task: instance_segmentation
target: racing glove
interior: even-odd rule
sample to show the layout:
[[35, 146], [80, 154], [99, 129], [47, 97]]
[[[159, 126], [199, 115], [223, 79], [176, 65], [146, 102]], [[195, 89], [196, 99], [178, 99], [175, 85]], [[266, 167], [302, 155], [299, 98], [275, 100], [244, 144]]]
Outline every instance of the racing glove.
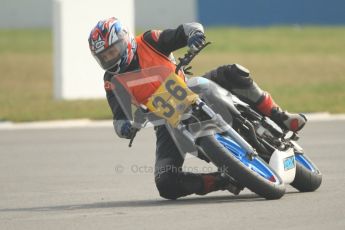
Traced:
[[203, 32], [198, 30], [194, 30], [193, 32], [192, 30], [188, 37], [187, 42], [188, 47], [193, 51], [195, 51], [206, 42], [205, 41], [206, 38]]
[[120, 138], [131, 139], [131, 138], [133, 134], [132, 124], [131, 121], [127, 120], [114, 120], [113, 122], [114, 128], [116, 133]]

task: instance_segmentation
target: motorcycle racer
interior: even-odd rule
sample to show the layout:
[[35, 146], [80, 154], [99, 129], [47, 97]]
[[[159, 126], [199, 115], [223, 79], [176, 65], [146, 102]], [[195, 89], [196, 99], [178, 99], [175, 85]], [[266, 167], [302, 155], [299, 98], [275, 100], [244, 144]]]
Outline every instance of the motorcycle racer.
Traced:
[[[198, 23], [184, 23], [175, 29], [155, 30], [149, 30], [135, 38], [117, 18], [112, 17], [108, 19], [99, 21], [92, 30], [89, 37], [89, 46], [93, 56], [105, 71], [104, 78], [104, 84], [108, 102], [113, 114], [115, 132], [122, 138], [128, 138], [132, 136], [131, 121], [129, 121], [112, 91], [110, 81], [114, 75], [160, 65], [165, 66], [173, 71], [176, 67], [172, 52], [186, 46], [193, 50], [205, 43], [204, 27]], [[242, 188], [220, 172], [208, 173], [189, 173], [181, 170], [184, 160], [165, 126], [155, 127], [157, 141], [156, 142], [155, 184], [160, 194], [165, 199], [174, 199], [191, 194], [203, 195], [218, 190], [228, 190], [237, 195]], [[202, 76], [217, 83], [249, 104], [259, 112], [269, 117], [285, 130], [298, 131], [304, 126], [307, 120], [304, 115], [289, 113], [281, 109], [274, 101], [269, 93], [262, 90], [252, 79], [248, 70], [239, 64], [227, 64], [209, 72]], [[183, 73], [179, 73], [180, 78], [184, 78]]]

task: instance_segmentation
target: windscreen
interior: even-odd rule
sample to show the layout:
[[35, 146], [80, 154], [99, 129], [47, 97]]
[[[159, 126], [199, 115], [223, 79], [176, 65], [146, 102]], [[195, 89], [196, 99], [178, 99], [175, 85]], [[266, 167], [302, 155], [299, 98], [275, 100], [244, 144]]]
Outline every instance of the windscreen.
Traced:
[[165, 125], [171, 135], [181, 154], [183, 155], [187, 152], [196, 154], [196, 150], [193, 143], [187, 140], [176, 127], [187, 112], [189, 107], [198, 96], [189, 89], [183, 79], [167, 68], [163, 66], [158, 66], [131, 72], [115, 75], [112, 79], [112, 84], [113, 92], [121, 107], [129, 120], [133, 120], [142, 124], [141, 128], [148, 128], [148, 127]]

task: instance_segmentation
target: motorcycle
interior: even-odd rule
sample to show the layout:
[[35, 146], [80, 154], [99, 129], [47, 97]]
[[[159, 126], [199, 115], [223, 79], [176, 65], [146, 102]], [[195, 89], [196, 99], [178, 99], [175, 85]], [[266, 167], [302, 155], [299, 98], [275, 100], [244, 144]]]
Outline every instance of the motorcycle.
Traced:
[[112, 87], [115, 95], [128, 119], [133, 121], [133, 133], [129, 145], [131, 146], [137, 132], [144, 127], [165, 125], [182, 154], [190, 153], [196, 154], [201, 158], [212, 163], [225, 175], [241, 188], [247, 188], [253, 192], [267, 199], [280, 199], [285, 193], [285, 185], [290, 184], [301, 192], [315, 191], [321, 184], [322, 174], [315, 164], [308, 158], [297, 141], [299, 137], [296, 133], [284, 131], [270, 119], [256, 112], [247, 104], [220, 86], [202, 77], [193, 77], [186, 81], [177, 74], [186, 69], [195, 56], [211, 43], [207, 42], [196, 51], [188, 51], [183, 58], [179, 58], [179, 63], [174, 72], [163, 66], [158, 66], [127, 73], [116, 75], [112, 78]]

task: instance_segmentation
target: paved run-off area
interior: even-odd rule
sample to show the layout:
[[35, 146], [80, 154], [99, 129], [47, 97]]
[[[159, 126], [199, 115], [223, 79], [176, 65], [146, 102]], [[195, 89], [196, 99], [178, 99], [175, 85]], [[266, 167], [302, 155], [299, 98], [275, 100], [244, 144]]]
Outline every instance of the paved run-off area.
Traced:
[[[154, 161], [155, 136], [152, 129], [143, 130], [138, 134], [133, 147], [128, 149], [128, 141], [116, 138], [110, 125], [102, 127], [75, 128], [59, 128], [39, 129], [35, 128], [0, 130], [0, 229], [59, 229], [216, 229], [345, 229], [345, 140], [345, 121], [314, 121], [309, 123], [301, 133], [301, 143], [311, 158], [319, 167], [323, 174], [323, 182], [319, 190], [313, 193], [300, 193], [288, 185], [287, 193], [281, 200], [267, 201], [246, 190], [236, 197], [226, 192], [218, 192], [201, 197], [191, 196], [175, 201], [168, 201], [161, 198], [156, 190], [152, 173]], [[212, 170], [212, 167], [194, 158], [187, 158], [185, 170], [206, 172]]]

